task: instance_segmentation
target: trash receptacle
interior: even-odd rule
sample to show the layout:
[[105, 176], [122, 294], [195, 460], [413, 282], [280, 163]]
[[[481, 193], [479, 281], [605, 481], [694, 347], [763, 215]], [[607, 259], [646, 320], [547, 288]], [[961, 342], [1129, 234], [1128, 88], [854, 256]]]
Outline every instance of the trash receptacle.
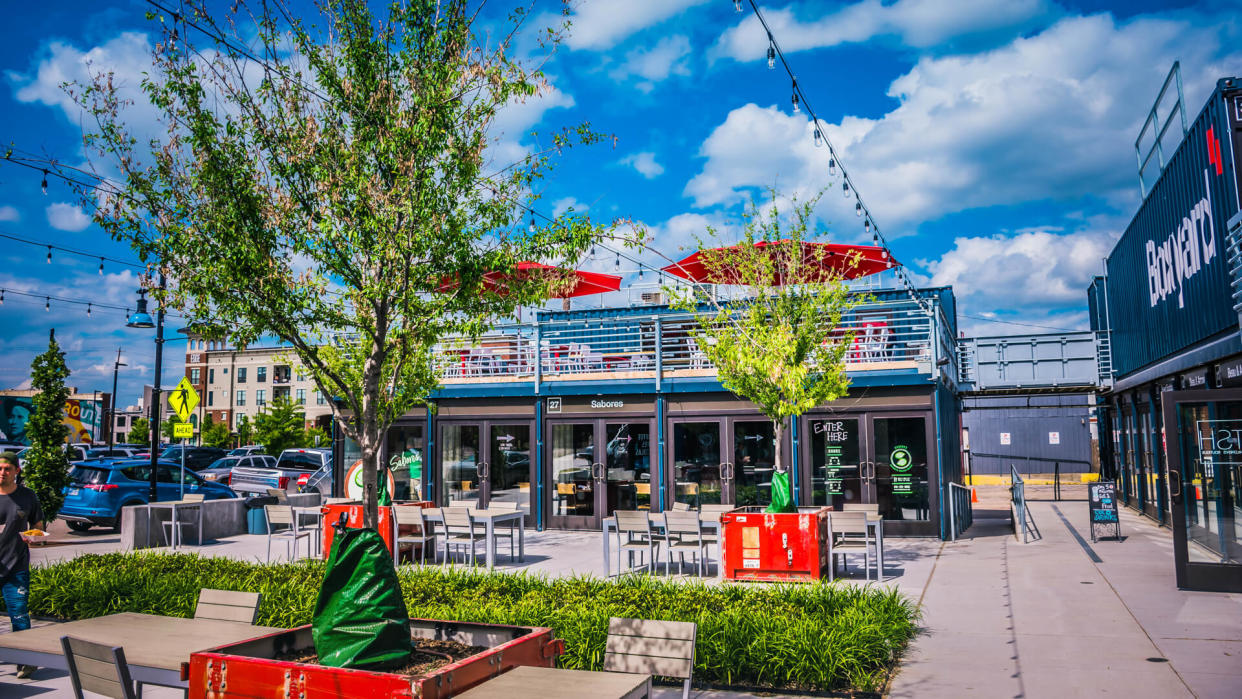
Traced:
[[277, 504], [277, 499], [272, 496], [254, 496], [246, 499], [243, 504], [247, 509], [246, 519], [247, 523], [247, 530], [249, 534], [267, 534], [267, 520], [264, 506], [270, 504]]

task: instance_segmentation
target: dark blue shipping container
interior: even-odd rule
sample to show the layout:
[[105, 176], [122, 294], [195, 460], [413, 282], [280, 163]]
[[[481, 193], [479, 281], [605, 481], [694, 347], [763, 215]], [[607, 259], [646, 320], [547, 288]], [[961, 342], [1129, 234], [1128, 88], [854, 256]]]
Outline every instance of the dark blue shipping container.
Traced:
[[1232, 304], [1226, 250], [1227, 221], [1239, 211], [1237, 160], [1242, 119], [1242, 83], [1236, 77], [1219, 80], [1216, 88], [1106, 261], [1107, 289], [1113, 368], [1120, 378], [1204, 340], [1239, 326]]
[[1106, 297], [1105, 286], [1105, 278], [1101, 276], [1094, 276], [1088, 290], [1088, 307], [1090, 328], [1095, 332], [1099, 332], [1106, 327], [1105, 308]]
[[964, 398], [962, 402], [962, 425], [969, 437], [971, 473], [975, 475], [992, 474], [1008, 475], [1012, 465], [1022, 474], [1049, 474], [1058, 469], [1063, 474], [1084, 473], [1092, 471], [1092, 441], [1090, 425], [1092, 398], [1087, 392], [1078, 394], [976, 396]]

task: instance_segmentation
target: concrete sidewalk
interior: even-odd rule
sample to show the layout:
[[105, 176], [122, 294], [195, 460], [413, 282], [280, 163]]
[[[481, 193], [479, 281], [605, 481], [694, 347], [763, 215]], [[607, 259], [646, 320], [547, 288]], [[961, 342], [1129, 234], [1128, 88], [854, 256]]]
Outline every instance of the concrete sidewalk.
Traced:
[[1014, 539], [1006, 510], [976, 510], [975, 523], [962, 540], [945, 544], [922, 596], [925, 629], [904, 659], [890, 688], [891, 697], [1167, 697], [1242, 698], [1242, 595], [1178, 591], [1175, 587], [1171, 532], [1123, 508], [1121, 514], [1123, 541], [1105, 540], [1091, 544], [1086, 502], [1034, 502], [1030, 505], [1043, 539], [1025, 545]]

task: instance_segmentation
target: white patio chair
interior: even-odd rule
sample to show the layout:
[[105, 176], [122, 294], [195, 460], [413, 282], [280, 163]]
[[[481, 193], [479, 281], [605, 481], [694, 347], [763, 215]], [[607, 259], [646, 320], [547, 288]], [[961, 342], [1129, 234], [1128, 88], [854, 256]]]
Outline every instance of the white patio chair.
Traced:
[[657, 542], [652, 533], [650, 518], [647, 511], [616, 510], [614, 514], [616, 521], [616, 533], [618, 541], [617, 554], [617, 569], [621, 572], [621, 554], [623, 550], [628, 556], [629, 570], [634, 571], [633, 559], [635, 552], [639, 554], [640, 566], [644, 560], [642, 554], [646, 551], [649, 572], [654, 572], [657, 549]]
[[705, 552], [707, 544], [702, 535], [701, 524], [698, 512], [671, 511], [663, 513], [665, 525], [666, 572], [671, 573], [671, 564], [674, 551], [679, 555], [679, 573], [684, 569], [684, 558], [686, 553], [693, 553], [699, 568], [699, 575], [703, 576]]
[[[425, 519], [421, 507], [405, 506], [393, 507], [393, 541], [394, 561], [399, 563], [402, 546], [410, 545], [412, 562], [413, 558], [413, 549], [417, 544], [420, 554], [420, 564], [426, 564], [426, 553], [428, 545], [432, 546], [433, 564], [436, 556], [435, 549], [436, 535], [433, 528], [433, 523]], [[401, 526], [415, 527], [413, 532], [402, 535], [399, 530]]]
[[[287, 505], [264, 505], [267, 522], [267, 562], [271, 560], [270, 555], [271, 543], [273, 538], [285, 540], [288, 560], [292, 561], [297, 557], [298, 545], [298, 540], [304, 537], [307, 538], [308, 554], [311, 545], [309, 532], [300, 531], [295, 523], [292, 508]], [[283, 528], [274, 531], [274, 526]]]

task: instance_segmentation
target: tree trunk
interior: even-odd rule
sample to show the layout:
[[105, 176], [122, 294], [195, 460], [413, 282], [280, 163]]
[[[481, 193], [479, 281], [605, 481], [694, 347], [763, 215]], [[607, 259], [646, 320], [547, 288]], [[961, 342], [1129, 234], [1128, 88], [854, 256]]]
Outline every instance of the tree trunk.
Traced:
[[785, 425], [783, 420], [773, 420], [775, 440], [774, 457], [774, 467], [777, 472], [785, 472], [787, 468], [785, 461], [784, 448], [784, 441]]
[[375, 425], [369, 425], [360, 431], [361, 440], [359, 444], [362, 454], [363, 509], [363, 526], [372, 529], [378, 529], [377, 478], [379, 450], [381, 441], [379, 431]]

